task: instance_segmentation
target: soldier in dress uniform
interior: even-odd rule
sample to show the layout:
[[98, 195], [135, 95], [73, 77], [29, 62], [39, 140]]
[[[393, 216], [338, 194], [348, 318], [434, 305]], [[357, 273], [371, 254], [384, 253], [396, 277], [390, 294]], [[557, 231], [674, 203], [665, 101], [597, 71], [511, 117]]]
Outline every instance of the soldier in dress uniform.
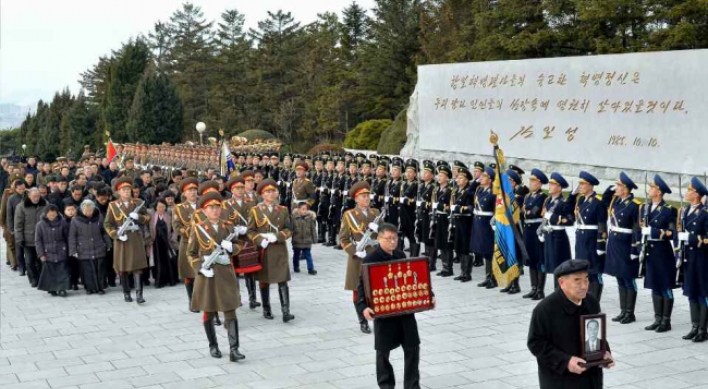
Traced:
[[[462, 282], [468, 282], [472, 280], [471, 274], [472, 270], [473, 260], [470, 254], [473, 221], [472, 216], [474, 209], [474, 193], [470, 191], [470, 184], [472, 180], [472, 174], [466, 167], [458, 166], [457, 182], [457, 186], [453, 191], [450, 202], [451, 216], [450, 224], [454, 225], [454, 229], [451, 233], [455, 252], [460, 259], [461, 265], [461, 271], [460, 276], [453, 278]], [[491, 228], [488, 220], [487, 228]]]
[[340, 229], [344, 203], [343, 192], [347, 177], [345, 171], [345, 163], [344, 159], [336, 159], [336, 172], [333, 178], [332, 187], [332, 195], [330, 201], [329, 225], [330, 234], [326, 246], [333, 247], [338, 250], [341, 250], [341, 246], [337, 242], [337, 235]]
[[452, 189], [450, 182], [452, 174], [450, 167], [445, 164], [441, 164], [437, 167], [438, 177], [438, 184], [436, 189], [433, 193], [432, 201], [433, 219], [434, 223], [431, 229], [431, 233], [434, 238], [434, 246], [431, 267], [435, 267], [438, 251], [440, 251], [442, 266], [442, 270], [436, 274], [442, 277], [449, 277], [453, 275], [453, 247], [449, 237], [449, 217]]
[[280, 165], [280, 159], [278, 153], [272, 153], [270, 156], [270, 167], [268, 170], [267, 177], [276, 181], [280, 180], [280, 177], [282, 168]]
[[[255, 204], [245, 200], [245, 181], [243, 177], [237, 176], [228, 181], [226, 185], [231, 194], [231, 198], [222, 202], [222, 218], [225, 222], [233, 227], [240, 237], [240, 245], [243, 246], [246, 239], [248, 220], [251, 209]], [[244, 277], [249, 297], [249, 308], [254, 309], [262, 305], [257, 301], [256, 292], [256, 281], [253, 273], [246, 273]]]
[[398, 227], [399, 229], [399, 247], [400, 245], [400, 225], [401, 221], [400, 210], [400, 202], [401, 190], [403, 183], [401, 178], [404, 161], [400, 157], [395, 157], [392, 159], [391, 170], [391, 178], [388, 182], [388, 190], [389, 194], [388, 203], [388, 212], [385, 216], [387, 222]]
[[509, 165], [508, 169], [509, 169], [517, 173], [522, 179], [522, 180], [521, 184], [517, 185], [514, 191], [517, 195], [521, 196], [522, 200], [530, 191], [529, 188], [523, 184], [523, 176], [525, 173], [525, 171], [519, 167], [515, 165]]
[[590, 264], [589, 272], [589, 292], [600, 302], [603, 288], [602, 274], [604, 269], [605, 253], [605, 247], [607, 236], [607, 209], [600, 195], [596, 194], [594, 187], [599, 185], [599, 180], [586, 171], [580, 171], [579, 178], [578, 193], [570, 196], [568, 201], [574, 203], [575, 237], [575, 258], [587, 260]]
[[387, 174], [388, 170], [388, 165], [384, 160], [380, 160], [376, 169], [376, 176], [373, 181], [371, 187], [371, 197], [372, 201], [371, 206], [379, 210], [383, 209], [386, 187], [388, 180]]
[[[523, 207], [524, 195], [520, 195], [518, 189], [523, 184], [523, 180], [520, 174], [515, 170], [509, 168], [506, 172], [512, 187], [513, 199], [509, 205], [514, 209], [520, 209]], [[519, 281], [521, 276], [517, 277], [506, 286], [498, 291], [501, 293], [516, 294], [521, 292], [520, 284]], [[517, 254], [517, 260], [520, 272], [520, 275], [523, 275], [524, 257], [521, 250], [522, 241], [517, 241], [515, 238], [515, 251]], [[520, 213], [519, 225], [513, 225], [512, 228], [517, 229], [520, 233], [524, 218], [523, 213]]]
[[323, 231], [322, 234], [324, 238], [323, 245], [329, 247], [329, 243], [333, 241], [333, 236], [337, 233], [331, 229], [331, 216], [333, 192], [333, 183], [335, 174], [334, 167], [334, 160], [327, 158], [325, 164], [325, 177], [322, 183], [320, 193], [320, 204], [322, 204], [319, 208], [318, 212], [321, 212], [322, 226]]
[[[469, 191], [473, 194], [472, 200], [474, 205], [475, 198], [480, 182], [481, 177], [485, 171], [485, 165], [480, 161], [475, 161], [473, 167], [472, 172], [473, 178], [470, 184]], [[482, 256], [473, 255], [473, 267], [480, 267], [485, 265], [484, 261]], [[457, 161], [459, 166], [466, 166], [461, 162]], [[455, 258], [455, 263], [459, 262], [459, 258]], [[452, 183], [456, 186], [456, 182]], [[474, 231], [471, 232], [474, 234]]]
[[283, 317], [282, 321], [286, 323], [296, 318], [290, 312], [290, 302], [288, 282], [291, 278], [289, 263], [289, 256], [286, 241], [292, 237], [291, 219], [286, 207], [278, 205], [278, 187], [276, 182], [266, 178], [258, 186], [257, 192], [264, 200], [251, 209], [248, 226], [248, 236], [254, 244], [262, 248], [261, 254], [262, 262], [262, 270], [256, 273], [260, 288], [264, 318], [271, 320], [274, 318], [271, 308], [269, 294], [270, 284], [278, 284], [278, 289]]
[[705, 249], [708, 244], [708, 213], [701, 200], [708, 195], [708, 190], [698, 177], [693, 177], [684, 198], [689, 204], [682, 209], [679, 221], [681, 227], [677, 237], [682, 246], [680, 257], [683, 261], [682, 266], [684, 271], [683, 288], [683, 294], [689, 299], [690, 314], [692, 329], [683, 339], [695, 342], [705, 342], [708, 338], [708, 256]]
[[[494, 233], [491, 222], [494, 216], [494, 212], [496, 205], [496, 196], [493, 192], [492, 185], [497, 173], [490, 167], [486, 167], [484, 172], [478, 180], [479, 184], [474, 195], [473, 212], [474, 217], [472, 229], [473, 231], [471, 243], [471, 249], [475, 256], [484, 260], [485, 266], [485, 280], [476, 286], [491, 289], [495, 288], [497, 284], [492, 271], [492, 258], [494, 250]], [[458, 174], [468, 174], [468, 171], [462, 167], [458, 169]]]
[[251, 170], [246, 170], [239, 175], [244, 179], [245, 185], [245, 191], [244, 198], [246, 202], [256, 204], [260, 201], [258, 195], [255, 190], [255, 173]]
[[113, 239], [114, 265], [116, 272], [120, 274], [125, 302], [132, 302], [130, 290], [129, 277], [132, 272], [134, 278], [136, 293], [136, 302], [140, 304], [144, 303], [143, 292], [143, 281], [141, 276], [142, 270], [148, 267], [144, 241], [141, 228], [125, 232], [119, 236], [118, 231], [128, 218], [132, 219], [133, 223], [141, 227], [147, 224], [150, 218], [144, 205], [137, 202], [132, 198], [133, 180], [128, 176], [116, 179], [114, 190], [119, 195], [119, 199], [110, 203], [104, 222], [104, 227], [109, 236]]
[[[544, 244], [544, 272], [547, 274], [553, 274], [556, 268], [562, 263], [571, 258], [571, 252], [569, 240], [566, 230], [567, 227], [573, 224], [573, 204], [565, 200], [561, 191], [569, 186], [566, 180], [561, 174], [555, 172], [550, 175], [548, 197], [545, 201], [543, 209], [543, 216], [544, 220], [539, 237]], [[541, 298], [545, 297], [545, 292], [541, 290], [536, 293]], [[558, 284], [556, 279], [554, 279], [554, 289], [558, 289]]]
[[140, 176], [141, 170], [135, 167], [134, 160], [134, 155], [126, 155], [123, 159], [124, 169], [119, 172], [119, 175], [122, 175], [130, 177], [132, 181]]
[[639, 211], [641, 219], [643, 249], [642, 247], [643, 258], [639, 258], [645, 262], [646, 276], [644, 282], [644, 288], [652, 290], [652, 297], [655, 319], [654, 323], [644, 329], [661, 333], [671, 330], [671, 317], [674, 301], [673, 290], [676, 286], [676, 264], [672, 242], [676, 239], [678, 215], [677, 210], [663, 200], [664, 194], [672, 194], [671, 189], [657, 173], [651, 182], [648, 194], [652, 202], [641, 205]]
[[[214, 316], [216, 312], [224, 312], [224, 322], [227, 330], [230, 349], [230, 360], [234, 362], [245, 359], [244, 355], [239, 352], [240, 340], [236, 310], [241, 304], [238, 282], [228, 254], [236, 254], [239, 250], [236, 235], [230, 239], [234, 227], [227, 225], [221, 217], [222, 207], [222, 196], [217, 192], [210, 192], [200, 198], [199, 207], [205, 216], [203, 220], [191, 226], [187, 249], [187, 253], [190, 263], [197, 274], [194, 285], [194, 293], [191, 305], [192, 310], [204, 312], [202, 320], [209, 345], [210, 355], [215, 358], [221, 358], [221, 353], [218, 346], [214, 323]], [[211, 277], [207, 277], [201, 270], [205, 260], [217, 249], [217, 245], [224, 251], [212, 265], [210, 269], [213, 273]]]
[[307, 178], [307, 173], [309, 170], [309, 165], [305, 162], [300, 161], [295, 164], [296, 177], [292, 184], [292, 196], [291, 209], [296, 208], [300, 202], [306, 202], [311, 209], [316, 202], [317, 188], [310, 178]]
[[[409, 241], [410, 255], [414, 257], [419, 256], [420, 250], [420, 246], [417, 241], [415, 234], [416, 212], [416, 203], [418, 192], [418, 183], [417, 179], [418, 167], [417, 161], [410, 159], [406, 161], [405, 180], [402, 184], [399, 202], [400, 203], [399, 212], [401, 220], [400, 225], [401, 236]], [[404, 243], [404, 239], [399, 239], [399, 249], [403, 251]]]
[[344, 213], [344, 211], [348, 210], [354, 207], [355, 203], [352, 199], [348, 194], [353, 186], [359, 181], [358, 172], [358, 164], [355, 160], [349, 161], [348, 170], [348, 174], [345, 181], [343, 191], [343, 205], [342, 216]]
[[[429, 160], [423, 161], [422, 179], [418, 187], [418, 193], [416, 201], [416, 237], [418, 244], [425, 244], [424, 256], [431, 258], [434, 245], [434, 241], [430, 234], [431, 209], [433, 192], [436, 190], [436, 185], [434, 180], [435, 176], [435, 165]], [[431, 271], [437, 270], [431, 260]]]
[[634, 312], [638, 290], [636, 280], [639, 275], [639, 253], [638, 246], [641, 233], [639, 223], [639, 200], [635, 199], [631, 191], [637, 188], [636, 184], [622, 171], [612, 197], [611, 186], [603, 197], [606, 199], [611, 197], [608, 214], [609, 224], [605, 272], [617, 278], [619, 292], [621, 313], [611, 320], [624, 324], [628, 324], [637, 321]]
[[[361, 270], [361, 261], [369, 254], [375, 250], [376, 233], [378, 229], [378, 225], [374, 223], [380, 211], [370, 208], [370, 185], [364, 181], [360, 181], [350, 188], [349, 195], [357, 205], [344, 213], [339, 237], [341, 246], [348, 255], [344, 289], [353, 292], [353, 301], [355, 308], [358, 301], [358, 288]], [[367, 334], [371, 333], [368, 323], [362, 314], [357, 309], [357, 313], [361, 331]], [[357, 247], [362, 241], [368, 229], [370, 230], [371, 244], [364, 247]]]
[[327, 175], [324, 169], [322, 157], [318, 156], [314, 157], [315, 171], [312, 176], [312, 182], [315, 187], [315, 201], [311, 206], [313, 211], [315, 211], [317, 219], [317, 230], [318, 234], [317, 239], [317, 243], [325, 243], [326, 221], [329, 199], [328, 191], [326, 185], [327, 179]]
[[196, 211], [197, 207], [197, 191], [198, 187], [197, 178], [189, 177], [181, 180], [180, 191], [184, 197], [184, 201], [174, 206], [172, 217], [172, 227], [179, 235], [180, 239], [178, 261], [178, 268], [179, 278], [184, 281], [188, 297], [190, 311], [197, 313], [198, 311], [192, 310], [191, 304], [193, 293], [195, 274], [194, 270], [189, 262], [187, 255], [187, 246], [189, 238], [193, 215]]
[[546, 273], [544, 267], [544, 249], [543, 244], [538, 237], [538, 228], [542, 224], [544, 208], [547, 196], [542, 190], [543, 185], [547, 185], [549, 181], [546, 175], [540, 169], [532, 169], [529, 181], [529, 188], [530, 192], [525, 196], [522, 211], [524, 216], [523, 223], [523, 241], [528, 255], [528, 259], [526, 264], [529, 268], [529, 274], [531, 286], [531, 291], [521, 297], [536, 300], [542, 299], [545, 295], [544, 291], [546, 280]]
[[368, 160], [365, 160], [361, 162], [361, 176], [360, 180], [362, 181], [366, 181], [372, 187], [374, 178], [372, 174], [371, 175], [372, 162]]

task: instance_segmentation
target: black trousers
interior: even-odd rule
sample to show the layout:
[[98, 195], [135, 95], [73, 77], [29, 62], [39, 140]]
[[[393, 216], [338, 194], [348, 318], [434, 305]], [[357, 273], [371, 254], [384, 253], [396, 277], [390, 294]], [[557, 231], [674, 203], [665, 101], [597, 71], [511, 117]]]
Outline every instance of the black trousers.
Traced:
[[38, 257], [36, 249], [34, 246], [30, 247], [25, 245], [24, 250], [25, 268], [27, 273], [28, 279], [30, 283], [34, 283], [38, 282], [41, 273], [42, 265], [41, 261]]
[[[420, 380], [419, 365], [420, 349], [418, 345], [417, 347], [407, 348], [403, 348], [404, 356], [404, 389], [420, 389]], [[393, 368], [389, 361], [390, 351], [381, 351], [377, 350], [376, 357], [377, 381], [380, 389], [391, 389], [395, 388], [395, 378]]]

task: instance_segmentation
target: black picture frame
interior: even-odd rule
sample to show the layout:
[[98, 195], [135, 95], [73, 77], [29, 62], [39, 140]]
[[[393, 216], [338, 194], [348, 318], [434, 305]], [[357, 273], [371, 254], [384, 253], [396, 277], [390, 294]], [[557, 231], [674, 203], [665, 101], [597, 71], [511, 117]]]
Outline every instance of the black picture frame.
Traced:
[[583, 315], [580, 316], [580, 340], [581, 358], [586, 361], [585, 367], [606, 366], [613, 361], [604, 359], [605, 354], [608, 350], [607, 343], [607, 335], [606, 314]]

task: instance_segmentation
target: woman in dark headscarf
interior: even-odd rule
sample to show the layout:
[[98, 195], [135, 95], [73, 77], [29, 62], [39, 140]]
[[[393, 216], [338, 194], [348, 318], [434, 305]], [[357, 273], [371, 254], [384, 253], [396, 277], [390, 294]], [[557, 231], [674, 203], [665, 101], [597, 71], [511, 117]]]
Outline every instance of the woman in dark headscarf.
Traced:
[[86, 199], [81, 203], [80, 210], [71, 222], [69, 237], [69, 251], [70, 255], [78, 258], [81, 265], [81, 277], [87, 294], [104, 294], [106, 287], [106, 274], [105, 257], [109, 248], [110, 240], [103, 226], [103, 218], [93, 201]]
[[178, 245], [177, 240], [177, 234], [172, 228], [171, 216], [167, 209], [167, 204], [164, 198], [159, 198], [155, 204], [154, 210], [149, 209], [150, 219], [149, 226], [150, 230], [148, 246], [148, 254], [154, 262], [154, 269], [155, 287], [160, 288], [166, 285], [173, 286], [179, 282], [177, 267], [177, 257], [176, 253]]
[[66, 290], [70, 289], [70, 273], [67, 244], [68, 236], [68, 225], [59, 215], [58, 207], [50, 203], [45, 211], [36, 227], [35, 234], [35, 243], [38, 256], [42, 262], [42, 269], [38, 284], [38, 290], [48, 291], [53, 296], [59, 295], [63, 297], [67, 295]]

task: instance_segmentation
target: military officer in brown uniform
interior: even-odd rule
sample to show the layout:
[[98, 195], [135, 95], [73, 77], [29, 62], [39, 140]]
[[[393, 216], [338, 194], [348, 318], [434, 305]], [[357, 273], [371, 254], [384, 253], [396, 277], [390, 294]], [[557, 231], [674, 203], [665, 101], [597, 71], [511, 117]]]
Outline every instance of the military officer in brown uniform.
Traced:
[[273, 319], [269, 297], [269, 285], [277, 282], [283, 317], [283, 322], [289, 322], [296, 317], [290, 313], [290, 304], [288, 282], [291, 278], [289, 264], [289, 257], [286, 242], [292, 236], [290, 216], [286, 207], [278, 205], [278, 185], [273, 179], [264, 179], [258, 186], [257, 194], [263, 197], [263, 201], [251, 209], [248, 226], [248, 236], [254, 244], [262, 248], [261, 256], [262, 260], [262, 269], [255, 275], [259, 282], [263, 306], [263, 316], [267, 319]]
[[[114, 269], [120, 276], [124, 294], [124, 301], [132, 302], [130, 291], [129, 276], [132, 272], [134, 277], [136, 293], [136, 300], [138, 304], [144, 303], [143, 292], [142, 270], [147, 267], [145, 244], [140, 226], [147, 225], [150, 218], [143, 203], [132, 198], [132, 180], [129, 176], [116, 179], [114, 189], [119, 195], [119, 199], [110, 203], [108, 209], [104, 223], [105, 230], [113, 240], [114, 256]], [[137, 228], [118, 235], [118, 231], [129, 217]]]
[[317, 188], [313, 182], [308, 178], [306, 176], [310, 166], [305, 162], [300, 161], [295, 164], [296, 177], [292, 185], [292, 204], [291, 209], [297, 208], [298, 204], [302, 202], [307, 202], [310, 208], [314, 205], [317, 193]]
[[[340, 244], [348, 255], [344, 290], [353, 291], [353, 300], [355, 307], [358, 300], [358, 286], [362, 261], [367, 255], [375, 250], [374, 242], [376, 242], [378, 226], [374, 222], [379, 213], [376, 209], [370, 207], [370, 185], [365, 181], [358, 181], [351, 187], [348, 194], [357, 205], [343, 214], [339, 236]], [[372, 244], [357, 252], [357, 247], [369, 228], [371, 232], [371, 240]], [[368, 323], [362, 314], [357, 310], [361, 331], [367, 334], [371, 333]]]
[[[7, 248], [6, 253], [7, 257], [7, 261], [13, 271], [17, 270], [18, 265], [15, 253], [15, 243], [13, 231], [9, 227], [6, 220], [7, 219], [8, 207], [7, 203], [9, 199], [14, 193], [13, 188], [9, 187], [3, 191], [1, 200], [0, 201], [0, 226], [3, 230], [3, 237], [6, 243]], [[8, 180], [8, 186], [11, 186], [15, 180], [21, 179], [21, 175], [17, 174], [12, 174]]]
[[131, 178], [131, 183], [136, 178], [140, 177], [141, 170], [135, 167], [134, 162], [134, 156], [130, 155], [124, 156], [123, 163], [125, 168], [119, 172], [119, 175], [126, 176]]
[[198, 183], [196, 178], [191, 177], [181, 180], [180, 191], [184, 197], [183, 202], [174, 206], [173, 210], [172, 221], [173, 230], [179, 234], [180, 240], [178, 262], [178, 268], [179, 278], [184, 281], [186, 290], [188, 295], [190, 310], [195, 313], [199, 311], [191, 309], [191, 304], [193, 292], [195, 275], [194, 270], [190, 264], [187, 255], [187, 246], [192, 224], [192, 218], [197, 209], [197, 193]]
[[[241, 244], [245, 240], [248, 226], [248, 219], [251, 209], [256, 203], [246, 201], [244, 197], [245, 191], [245, 181], [242, 177], [238, 176], [228, 181], [226, 186], [233, 196], [229, 199], [222, 202], [222, 220], [235, 228], [241, 238]], [[254, 273], [246, 273], [244, 277], [249, 297], [249, 308], [254, 309], [262, 305], [256, 299], [256, 282]]]
[[244, 180], [245, 186], [245, 190], [244, 199], [248, 202], [254, 205], [260, 201], [257, 194], [255, 190], [255, 174], [253, 170], [246, 170], [240, 174]]
[[[194, 285], [194, 292], [192, 302], [192, 309], [203, 311], [203, 324], [209, 343], [210, 353], [213, 358], [221, 358], [221, 353], [218, 347], [215, 330], [214, 317], [215, 313], [219, 311], [224, 312], [225, 326], [227, 330], [230, 349], [230, 360], [234, 362], [246, 358], [239, 351], [239, 338], [238, 323], [235, 310], [241, 306], [238, 282], [228, 254], [238, 253], [237, 235], [230, 235], [234, 230], [221, 219], [222, 207], [222, 198], [219, 193], [211, 192], [199, 198], [199, 207], [203, 212], [204, 220], [194, 223], [190, 229], [190, 234], [187, 249], [187, 255], [194, 270], [197, 274]], [[205, 260], [215, 251], [220, 249], [221, 253], [210, 267], [204, 267]]]

